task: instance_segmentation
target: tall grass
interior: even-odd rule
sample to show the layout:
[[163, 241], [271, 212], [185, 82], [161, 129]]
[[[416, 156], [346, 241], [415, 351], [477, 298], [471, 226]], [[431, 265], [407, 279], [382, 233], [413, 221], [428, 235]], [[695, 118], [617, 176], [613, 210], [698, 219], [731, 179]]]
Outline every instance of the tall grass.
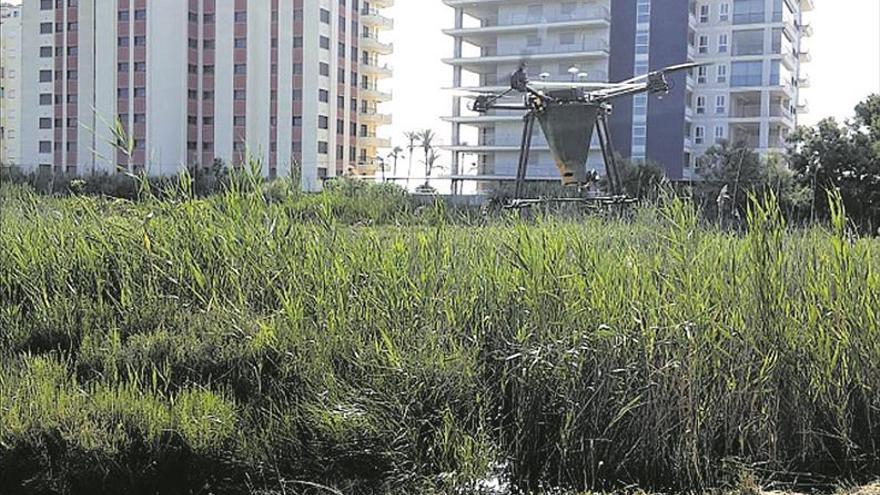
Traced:
[[551, 486], [596, 489], [638, 484], [644, 487], [692, 490], [735, 483], [745, 472], [763, 482], [822, 483], [880, 475], [880, 242], [851, 236], [842, 210], [829, 228], [788, 229], [772, 197], [752, 202], [746, 234], [726, 233], [701, 225], [694, 207], [682, 199], [637, 210], [631, 218], [460, 219], [440, 206], [416, 210], [399, 191], [349, 186], [307, 197], [276, 184], [274, 190], [234, 183], [224, 194], [195, 200], [185, 187], [135, 203], [85, 197], [45, 198], [21, 188], [2, 188], [0, 267], [0, 493], [245, 493], [274, 487], [327, 485], [346, 493], [475, 490], [486, 477], [499, 475], [525, 490]]

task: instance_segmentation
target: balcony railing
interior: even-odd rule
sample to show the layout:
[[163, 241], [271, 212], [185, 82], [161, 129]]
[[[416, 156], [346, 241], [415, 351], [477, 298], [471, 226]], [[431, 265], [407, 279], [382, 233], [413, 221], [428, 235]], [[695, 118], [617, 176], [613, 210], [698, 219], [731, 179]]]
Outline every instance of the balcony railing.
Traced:
[[569, 13], [560, 13], [552, 15], [542, 15], [538, 16], [525, 13], [512, 13], [499, 15], [497, 18], [484, 21], [483, 27], [515, 26], [533, 24], [542, 24], [564, 22], [598, 20], [610, 20], [610, 12], [608, 8], [604, 7], [580, 7]]
[[528, 46], [506, 47], [502, 50], [489, 49], [485, 49], [482, 56], [522, 56], [552, 54], [563, 54], [585, 52], [595, 52], [599, 51], [606, 52], [610, 49], [606, 40], [586, 39], [582, 41], [569, 44], [557, 42], [543, 44], [536, 46]]

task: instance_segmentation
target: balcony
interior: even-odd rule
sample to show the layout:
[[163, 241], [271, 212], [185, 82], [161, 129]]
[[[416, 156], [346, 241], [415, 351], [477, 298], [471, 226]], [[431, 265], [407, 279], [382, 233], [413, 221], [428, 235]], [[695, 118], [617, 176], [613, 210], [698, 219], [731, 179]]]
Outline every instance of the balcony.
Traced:
[[799, 58], [801, 62], [811, 62], [812, 60], [812, 55], [810, 49], [802, 46], [799, 53]]
[[580, 7], [570, 13], [539, 16], [532, 16], [525, 13], [508, 14], [491, 16], [483, 19], [482, 26], [456, 29], [445, 29], [444, 33], [451, 36], [462, 37], [466, 42], [481, 46], [488, 46], [497, 43], [497, 35], [533, 32], [539, 29], [548, 31], [559, 30], [582, 30], [592, 28], [606, 28], [610, 26], [610, 10], [605, 7]]
[[362, 34], [360, 41], [360, 47], [364, 50], [382, 55], [391, 55], [393, 52], [393, 44], [380, 41], [377, 36], [373, 35]]
[[375, 109], [361, 109], [358, 113], [360, 122], [365, 123], [379, 125], [390, 125], [392, 122], [392, 115], [382, 113]]
[[393, 7], [395, 3], [395, 0], [371, 0], [371, 5], [381, 9], [385, 9]]
[[497, 123], [506, 122], [522, 122], [523, 118], [522, 115], [476, 115], [472, 116], [444, 117], [441, 119], [446, 122], [477, 126], [478, 127], [490, 127]]
[[375, 84], [362, 84], [359, 88], [359, 95], [364, 99], [381, 102], [387, 102], [392, 100], [393, 96], [391, 92], [383, 91]]
[[368, 134], [358, 136], [358, 140], [359, 144], [365, 147], [376, 148], [391, 148], [391, 140], [388, 138], [383, 138], [379, 137], [374, 133], [366, 133]]
[[362, 25], [377, 28], [383, 30], [392, 30], [394, 26], [394, 22], [393, 19], [386, 17], [378, 10], [374, 8], [362, 8], [360, 19]]
[[810, 76], [806, 74], [802, 74], [798, 79], [798, 87], [802, 89], [808, 88], [811, 87], [811, 80]]
[[390, 78], [393, 74], [393, 68], [388, 64], [380, 64], [375, 61], [362, 60], [360, 66], [360, 70], [363, 74], [367, 74], [379, 78]]
[[605, 59], [610, 55], [608, 44], [605, 40], [586, 40], [580, 43], [571, 44], [553, 43], [530, 47], [507, 47], [502, 54], [493, 49], [486, 49], [482, 56], [450, 58], [442, 59], [445, 64], [456, 66], [460, 66], [470, 71], [478, 73], [495, 73], [497, 64], [519, 64], [525, 56], [534, 62], [547, 61], [556, 61], [593, 59], [594, 60]]

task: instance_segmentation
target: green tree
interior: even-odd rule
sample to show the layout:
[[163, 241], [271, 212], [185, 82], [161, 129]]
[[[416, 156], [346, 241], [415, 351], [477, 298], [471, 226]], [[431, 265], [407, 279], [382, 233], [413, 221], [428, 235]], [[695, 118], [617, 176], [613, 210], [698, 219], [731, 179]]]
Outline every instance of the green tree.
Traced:
[[667, 182], [663, 170], [656, 164], [649, 162], [644, 163], [621, 159], [618, 159], [618, 163], [623, 191], [627, 196], [640, 199], [657, 197], [663, 184]]
[[713, 204], [717, 215], [740, 218], [745, 209], [750, 194], [756, 194], [768, 184], [768, 171], [760, 156], [752, 148], [740, 143], [733, 145], [727, 142], [711, 147], [700, 160], [698, 171], [700, 178], [695, 187], [695, 193], [706, 209], [713, 210]]
[[833, 119], [824, 119], [815, 126], [801, 128], [793, 135], [788, 160], [797, 180], [801, 185], [812, 189], [811, 210], [813, 216], [828, 216], [828, 207], [824, 192], [831, 190], [839, 190], [849, 216], [862, 225], [873, 229], [880, 224], [880, 95], [873, 95], [857, 106], [855, 119], [841, 123]]

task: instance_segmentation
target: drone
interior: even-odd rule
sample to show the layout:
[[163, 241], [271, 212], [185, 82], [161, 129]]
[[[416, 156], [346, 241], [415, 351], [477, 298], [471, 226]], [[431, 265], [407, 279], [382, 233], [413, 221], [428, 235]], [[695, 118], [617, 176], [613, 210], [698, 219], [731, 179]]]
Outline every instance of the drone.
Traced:
[[[671, 90], [668, 74], [693, 69], [701, 64], [687, 63], [661, 69], [617, 83], [565, 82], [533, 82], [529, 80], [524, 63], [510, 77], [510, 88], [499, 94], [478, 94], [469, 109], [482, 115], [493, 110], [506, 110], [525, 111], [522, 138], [516, 178], [515, 196], [507, 208], [524, 208], [547, 202], [572, 202], [608, 204], [628, 203], [634, 201], [624, 194], [617, 160], [615, 156], [608, 124], [613, 99], [643, 93], [664, 95]], [[576, 186], [580, 191], [588, 188], [598, 180], [596, 172], [586, 168], [594, 130], [597, 134], [605, 167], [610, 195], [572, 198], [540, 199], [524, 199], [523, 195], [536, 120], [540, 124], [561, 176], [563, 186]], [[520, 94], [524, 98], [521, 104], [506, 104], [501, 101], [512, 94]], [[576, 68], [571, 68], [572, 75], [578, 72]], [[549, 76], [542, 74], [542, 80]]]

